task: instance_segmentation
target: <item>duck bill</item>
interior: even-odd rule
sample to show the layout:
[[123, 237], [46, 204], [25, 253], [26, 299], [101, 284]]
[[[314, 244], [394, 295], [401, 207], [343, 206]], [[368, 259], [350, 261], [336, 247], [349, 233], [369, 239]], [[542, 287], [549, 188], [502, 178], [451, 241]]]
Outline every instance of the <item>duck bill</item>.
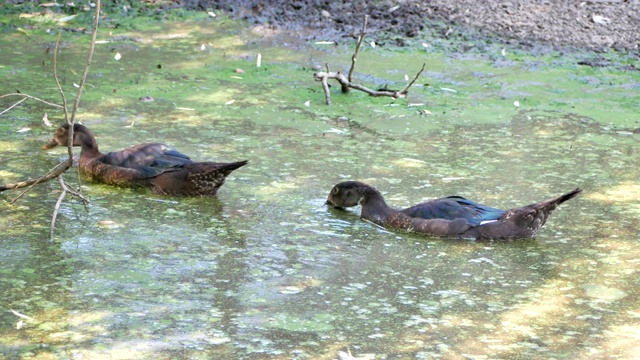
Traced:
[[331, 195], [330, 194], [327, 200], [326, 199], [325, 205], [329, 206], [336, 209], [343, 210], [344, 210], [344, 208], [340, 206], [337, 205], [332, 199]]
[[55, 147], [59, 145], [56, 140], [52, 138], [49, 142], [43, 145], [42, 148], [43, 150], [47, 150]]

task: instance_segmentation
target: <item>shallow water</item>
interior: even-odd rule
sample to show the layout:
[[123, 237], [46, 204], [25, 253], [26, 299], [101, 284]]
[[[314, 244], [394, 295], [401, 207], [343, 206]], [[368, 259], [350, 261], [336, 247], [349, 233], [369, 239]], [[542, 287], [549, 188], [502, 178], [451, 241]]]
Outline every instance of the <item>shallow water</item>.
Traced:
[[[2, 295], [0, 354], [10, 358], [251, 358], [280, 359], [393, 358], [630, 358], [640, 350], [640, 304], [638, 297], [640, 194], [638, 136], [629, 132], [637, 127], [638, 75], [620, 70], [574, 67], [570, 60], [551, 56], [533, 61], [524, 53], [515, 53], [507, 64], [476, 53], [467, 58], [435, 52], [367, 49], [358, 64], [361, 78], [369, 84], [403, 86], [405, 73], [413, 77], [414, 64], [427, 60], [428, 70], [407, 99], [394, 100], [333, 92], [333, 105], [326, 108], [322, 91], [311, 75], [316, 65], [349, 66], [350, 47], [325, 47], [256, 36], [229, 22], [204, 21], [169, 24], [153, 31], [126, 34], [139, 40], [98, 45], [79, 118], [94, 131], [104, 152], [141, 142], [162, 141], [199, 160], [230, 161], [248, 159], [251, 163], [232, 174], [215, 199], [158, 197], [144, 190], [121, 189], [81, 181], [83, 191], [92, 201], [86, 208], [72, 198], [63, 203], [53, 242], [48, 239], [49, 218], [59, 190], [55, 181], [38, 187], [11, 205], [18, 192], [2, 193], [0, 290]], [[584, 195], [559, 207], [535, 239], [501, 244], [454, 241], [391, 233], [358, 219], [358, 210], [328, 210], [323, 204], [332, 185], [348, 178], [375, 184], [393, 206], [404, 207], [429, 198], [457, 194], [501, 208], [525, 205], [582, 186]], [[65, 157], [65, 150], [39, 151], [54, 130], [41, 125], [44, 111], [54, 123], [61, 123], [61, 112], [29, 101], [2, 116], [0, 175], [4, 183], [40, 174]], [[55, 101], [57, 94], [50, 73], [51, 58], [42, 49], [50, 39], [30, 37], [17, 56], [0, 55], [5, 92], [20, 91]], [[69, 35], [61, 54], [65, 88], [71, 92], [84, 60], [82, 41]], [[64, 177], [72, 184], [79, 183], [74, 170]], [[7, 35], [1, 42], [21, 41], [20, 35]], [[262, 67], [255, 68], [256, 53], [263, 54]], [[139, 102], [141, 96], [153, 96], [154, 102]], [[100, 39], [113, 40], [105, 31]]]

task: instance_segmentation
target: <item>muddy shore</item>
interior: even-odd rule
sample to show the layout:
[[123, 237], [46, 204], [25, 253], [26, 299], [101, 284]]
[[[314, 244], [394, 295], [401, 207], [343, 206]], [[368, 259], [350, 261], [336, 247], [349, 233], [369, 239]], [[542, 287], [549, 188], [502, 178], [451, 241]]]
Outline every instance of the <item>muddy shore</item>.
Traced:
[[390, 1], [361, 1], [297, 0], [293, 1], [259, 0], [228, 1], [224, 0], [186, 0], [182, 4], [194, 9], [223, 11], [234, 18], [247, 20], [253, 24], [260, 24], [275, 29], [296, 31], [307, 37], [320, 39], [352, 37], [359, 32], [363, 16], [369, 15], [368, 34], [378, 34], [381, 43], [387, 42], [401, 46], [425, 30], [442, 37], [479, 36], [496, 37], [508, 44], [527, 47], [535, 43], [557, 48], [602, 51], [637, 51], [640, 45], [640, 0], [547, 1], [543, 0], [501, 0], [479, 1], [472, 0]]

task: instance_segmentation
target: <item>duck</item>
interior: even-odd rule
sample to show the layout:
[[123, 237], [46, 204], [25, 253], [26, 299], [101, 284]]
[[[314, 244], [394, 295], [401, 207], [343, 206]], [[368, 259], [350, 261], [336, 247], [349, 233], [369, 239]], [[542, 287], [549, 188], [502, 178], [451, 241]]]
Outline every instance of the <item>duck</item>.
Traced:
[[387, 205], [382, 194], [373, 186], [357, 181], [347, 181], [336, 184], [331, 190], [325, 203], [331, 207], [341, 209], [361, 205], [361, 218], [393, 231], [411, 232], [430, 236], [464, 238], [479, 240], [507, 240], [524, 239], [534, 237], [545, 223], [550, 214], [561, 204], [579, 195], [583, 191], [578, 188], [559, 196], [522, 207], [503, 210], [478, 203], [460, 196], [450, 196], [423, 202], [405, 209], [395, 209]]
[[[184, 196], [214, 196], [225, 181], [226, 177], [233, 171], [247, 164], [247, 160], [227, 163], [207, 162], [193, 162], [190, 157], [160, 143], [148, 143], [136, 145], [125, 149], [104, 154], [99, 149], [95, 136], [86, 126], [79, 124], [73, 124], [73, 145], [81, 147], [80, 156], [78, 162], [81, 172], [96, 182], [123, 187], [144, 187], [151, 188], [154, 193], [165, 195]], [[52, 139], [41, 148], [46, 150], [60, 145], [67, 146], [69, 137], [69, 124], [64, 124], [56, 130]]]

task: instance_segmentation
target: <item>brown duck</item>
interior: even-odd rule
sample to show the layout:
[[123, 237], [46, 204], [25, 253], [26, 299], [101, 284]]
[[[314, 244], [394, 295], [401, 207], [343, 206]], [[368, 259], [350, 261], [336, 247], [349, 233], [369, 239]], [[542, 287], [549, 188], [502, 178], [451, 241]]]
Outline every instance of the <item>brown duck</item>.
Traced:
[[452, 196], [424, 202], [409, 208], [397, 210], [388, 206], [380, 192], [372, 186], [356, 181], [347, 181], [335, 185], [329, 194], [326, 204], [338, 208], [352, 207], [362, 205], [361, 218], [392, 230], [412, 232], [435, 236], [470, 238], [481, 240], [506, 240], [533, 237], [545, 223], [550, 213], [562, 203], [577, 196], [582, 190], [578, 188], [560, 196], [524, 207], [502, 210], [477, 203], [459, 196]]
[[[79, 124], [74, 124], [74, 138], [73, 145], [81, 147], [79, 162], [79, 168], [86, 175], [95, 181], [123, 187], [151, 187], [154, 193], [184, 196], [213, 196], [224, 182], [226, 177], [234, 170], [246, 165], [247, 160], [229, 163], [203, 162], [194, 162], [187, 156], [163, 144], [155, 143], [148, 143], [136, 145], [122, 150], [104, 154], [100, 152], [95, 138], [87, 127]], [[66, 124], [57, 129], [51, 141], [43, 146], [43, 149], [49, 149], [59, 145], [67, 146], [70, 126]]]

